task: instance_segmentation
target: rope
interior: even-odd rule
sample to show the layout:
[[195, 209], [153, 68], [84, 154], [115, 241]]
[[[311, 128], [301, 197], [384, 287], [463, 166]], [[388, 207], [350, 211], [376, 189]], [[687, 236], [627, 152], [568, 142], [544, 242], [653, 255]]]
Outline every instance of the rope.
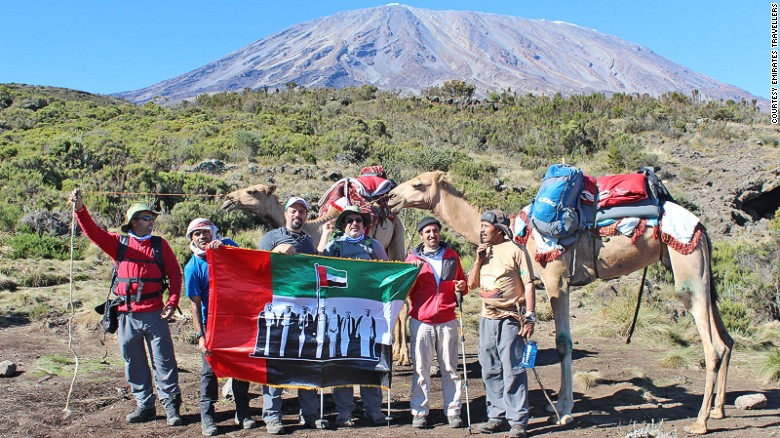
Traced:
[[73, 276], [74, 254], [75, 225], [76, 221], [75, 214], [75, 202], [72, 207], [71, 224], [70, 249], [69, 282], [69, 301], [70, 315], [68, 323], [68, 347], [75, 359], [75, 363], [74, 372], [67, 395], [65, 407], [63, 410], [64, 414], [63, 418], [67, 418], [72, 412], [69, 406], [71, 397], [74, 387], [80, 363], [78, 355], [73, 347], [73, 320], [75, 316], [75, 310], [73, 296]]
[[105, 191], [92, 191], [88, 193], [95, 194], [122, 195], [143, 195], [166, 196], [184, 196], [217, 197], [221, 197], [225, 195], [221, 194], [203, 194], [181, 193], [169, 193], [147, 192], [127, 192]]

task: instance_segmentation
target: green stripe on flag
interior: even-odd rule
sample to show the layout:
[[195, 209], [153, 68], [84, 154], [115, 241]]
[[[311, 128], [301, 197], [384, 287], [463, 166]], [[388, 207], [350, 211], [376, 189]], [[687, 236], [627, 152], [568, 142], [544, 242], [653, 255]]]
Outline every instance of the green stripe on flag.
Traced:
[[271, 253], [271, 264], [273, 283], [273, 292], [275, 296], [297, 297], [317, 297], [319, 279], [317, 265], [326, 267], [328, 272], [345, 271], [347, 280], [347, 286], [338, 288], [320, 287], [319, 292], [321, 299], [329, 296], [362, 298], [385, 302], [404, 299], [416, 280], [419, 268], [407, 263], [366, 261], [312, 256], [300, 254], [291, 256]]

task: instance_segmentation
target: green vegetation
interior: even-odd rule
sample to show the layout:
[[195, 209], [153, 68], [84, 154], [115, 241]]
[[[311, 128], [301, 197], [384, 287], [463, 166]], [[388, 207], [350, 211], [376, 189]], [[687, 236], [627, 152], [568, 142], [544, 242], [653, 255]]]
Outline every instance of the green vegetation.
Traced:
[[761, 367], [760, 372], [768, 384], [771, 384], [780, 382], [780, 349], [774, 348], [769, 354], [764, 361]]
[[[736, 139], [756, 141], [776, 149], [779, 137], [768, 131], [752, 130], [766, 118], [747, 102], [703, 102], [675, 92], [656, 98], [628, 94], [560, 96], [519, 95], [508, 90], [492, 91], [487, 99], [475, 99], [475, 86], [461, 81], [448, 81], [415, 97], [366, 86], [341, 89], [304, 89], [291, 82], [284, 91], [248, 90], [208, 95], [167, 107], [151, 102], [138, 106], [118, 99], [69, 90], [11, 84], [0, 85], [0, 257], [68, 260], [71, 211], [65, 194], [77, 186], [85, 190], [85, 203], [100, 226], [117, 227], [129, 203], [144, 200], [163, 212], [156, 229], [170, 240], [181, 264], [190, 256], [182, 235], [192, 217], [207, 216], [243, 246], [254, 247], [262, 233], [260, 220], [247, 213], [222, 211], [220, 195], [251, 184], [279, 181], [279, 195], [301, 194], [313, 201], [330, 184], [327, 175], [336, 169], [347, 177], [366, 165], [383, 164], [392, 178], [399, 182], [425, 170], [448, 170], [456, 186], [477, 206], [517, 211], [532, 199], [546, 166], [564, 160], [594, 174], [630, 171], [639, 165], [657, 164], [657, 145], [671, 140], [701, 146]], [[713, 268], [722, 300], [722, 313], [730, 329], [743, 335], [758, 336], [757, 323], [780, 319], [778, 288], [780, 284], [780, 216], [772, 221], [768, 243], [717, 242], [713, 249]], [[669, 327], [668, 309], [656, 301], [642, 308], [636, 336], [663, 340], [675, 346], [688, 345], [690, 325], [680, 324]], [[603, 313], [605, 326], [596, 328], [611, 336], [622, 336], [633, 311], [633, 297], [613, 301]], [[11, 290], [19, 286], [54, 287], [64, 280], [53, 273], [7, 272], [0, 270], [0, 289]], [[462, 253], [466, 269], [473, 261], [473, 247], [447, 229], [443, 237]], [[679, 175], [663, 175], [670, 183], [698, 184], [696, 169], [683, 168]], [[478, 297], [467, 297], [466, 326], [476, 328], [479, 303]], [[74, 257], [103, 260], [80, 236]], [[196, 165], [209, 159], [227, 162], [227, 171], [195, 171]], [[682, 205], [698, 214], [698, 205], [687, 193], [674, 193]], [[653, 267], [650, 278], [665, 286], [672, 279], [666, 271]], [[538, 305], [540, 320], [552, 317], [549, 304]], [[405, 211], [401, 216], [413, 224], [422, 214]]]

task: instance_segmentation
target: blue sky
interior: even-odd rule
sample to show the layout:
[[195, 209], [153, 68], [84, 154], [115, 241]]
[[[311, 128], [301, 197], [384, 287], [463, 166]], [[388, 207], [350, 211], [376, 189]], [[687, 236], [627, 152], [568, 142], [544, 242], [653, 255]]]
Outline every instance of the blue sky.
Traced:
[[[2, 5], [0, 35], [0, 83], [11, 82], [64, 87], [105, 94], [142, 88], [189, 71], [299, 22], [311, 20], [345, 10], [378, 6], [387, 2], [321, 0], [308, 2], [243, 0], [188, 0], [5, 0]], [[595, 29], [644, 46], [669, 59], [722, 82], [738, 86], [757, 96], [770, 98], [770, 2], [756, 1], [691, 0], [621, 1], [617, 0], [563, 1], [544, 0], [464, 1], [459, 0], [437, 1], [409, 0], [401, 3], [414, 7], [444, 10], [469, 10], [538, 19], [559, 20]]]

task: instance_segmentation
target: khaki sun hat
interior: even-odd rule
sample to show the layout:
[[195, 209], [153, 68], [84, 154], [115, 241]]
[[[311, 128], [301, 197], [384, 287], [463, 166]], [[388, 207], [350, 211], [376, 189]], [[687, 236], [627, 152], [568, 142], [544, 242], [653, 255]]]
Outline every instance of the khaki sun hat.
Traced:
[[152, 213], [156, 218], [159, 214], [159, 212], [154, 211], [148, 204], [144, 203], [135, 203], [129, 207], [126, 213], [126, 217], [125, 222], [120, 228], [122, 232], [127, 233], [131, 228], [130, 224], [131, 220], [135, 217], [135, 215], [141, 212], [148, 211]]

